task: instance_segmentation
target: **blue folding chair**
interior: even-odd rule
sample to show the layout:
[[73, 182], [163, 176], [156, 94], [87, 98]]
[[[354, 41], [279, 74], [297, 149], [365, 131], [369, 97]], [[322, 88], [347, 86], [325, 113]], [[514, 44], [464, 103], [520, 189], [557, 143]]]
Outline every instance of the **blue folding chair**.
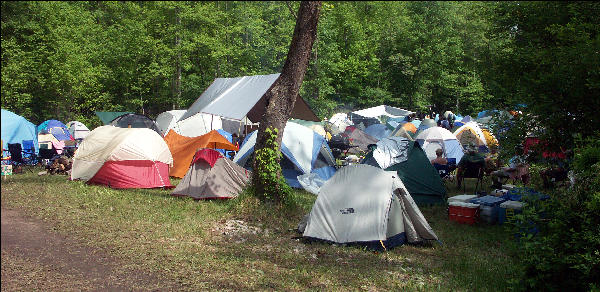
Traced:
[[22, 140], [22, 144], [23, 148], [22, 150], [23, 158], [26, 164], [34, 165], [37, 164], [37, 156], [36, 154], [34, 145], [33, 140]]

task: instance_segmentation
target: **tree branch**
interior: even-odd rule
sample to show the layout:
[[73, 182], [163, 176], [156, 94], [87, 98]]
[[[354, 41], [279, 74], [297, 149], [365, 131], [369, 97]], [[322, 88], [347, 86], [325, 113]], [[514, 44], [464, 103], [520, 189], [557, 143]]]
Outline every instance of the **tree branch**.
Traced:
[[285, 1], [286, 4], [290, 12], [294, 18], [296, 20], [297, 20], [297, 16], [293, 9], [292, 9], [290, 1]]

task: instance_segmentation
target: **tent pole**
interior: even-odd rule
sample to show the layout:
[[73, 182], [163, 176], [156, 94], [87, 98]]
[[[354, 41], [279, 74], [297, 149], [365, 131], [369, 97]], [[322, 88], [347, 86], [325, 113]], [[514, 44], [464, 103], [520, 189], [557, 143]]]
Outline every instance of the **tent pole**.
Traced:
[[215, 115], [211, 114], [211, 131], [213, 130], [212, 126], [213, 128], [213, 122], [214, 116]]

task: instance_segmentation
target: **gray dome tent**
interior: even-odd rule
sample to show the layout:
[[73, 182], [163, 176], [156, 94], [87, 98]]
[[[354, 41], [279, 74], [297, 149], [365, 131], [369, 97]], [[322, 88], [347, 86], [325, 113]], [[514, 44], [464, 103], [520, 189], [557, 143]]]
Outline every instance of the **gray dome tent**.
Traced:
[[379, 168], [367, 165], [351, 165], [342, 168], [330, 179], [322, 187], [309, 215], [305, 227], [301, 225], [300, 230], [305, 238], [323, 240], [328, 242], [366, 245], [375, 249], [386, 249], [406, 243], [414, 243], [426, 240], [438, 240], [437, 236], [427, 222], [404, 185], [394, 172], [385, 171]]
[[114, 119], [109, 124], [116, 127], [125, 128], [148, 128], [157, 132], [162, 137], [161, 131], [153, 120], [146, 116], [138, 114], [129, 113], [120, 116]]

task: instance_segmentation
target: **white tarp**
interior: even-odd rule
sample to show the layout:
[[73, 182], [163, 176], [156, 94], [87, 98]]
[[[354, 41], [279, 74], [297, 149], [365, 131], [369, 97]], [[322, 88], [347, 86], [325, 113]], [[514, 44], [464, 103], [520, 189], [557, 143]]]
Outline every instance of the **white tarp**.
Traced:
[[339, 132], [344, 132], [347, 126], [350, 126], [355, 124], [349, 119], [347, 114], [343, 113], [335, 113], [328, 121], [338, 127]]
[[395, 172], [385, 171], [379, 168], [367, 165], [350, 165], [342, 168], [330, 179], [323, 185], [309, 215], [303, 236], [341, 243], [383, 241], [395, 236], [405, 233], [408, 242], [416, 242], [425, 239], [437, 241], [437, 237], [410, 196], [404, 185]]
[[266, 92], [281, 74], [278, 74], [247, 76], [232, 78], [216, 78], [213, 82], [189, 108], [187, 112], [180, 118], [180, 122], [198, 113], [210, 114], [238, 120], [242, 120]]
[[377, 118], [381, 116], [387, 116], [393, 118], [402, 118], [415, 112], [403, 109], [390, 106], [386, 105], [381, 105], [379, 106], [373, 107], [353, 112], [353, 113], [364, 117]]
[[373, 157], [377, 162], [382, 169], [386, 169], [388, 167], [408, 160], [408, 154], [409, 140], [405, 138], [401, 137], [389, 137], [380, 140], [376, 143], [377, 147], [373, 152]]
[[107, 161], [144, 160], [157, 161], [172, 165], [173, 159], [168, 147], [163, 138], [156, 131], [146, 128], [122, 128], [106, 125], [97, 128], [90, 132], [78, 148], [73, 158], [73, 164], [71, 176], [73, 180], [77, 179], [88, 180], [92, 178], [104, 164]]

